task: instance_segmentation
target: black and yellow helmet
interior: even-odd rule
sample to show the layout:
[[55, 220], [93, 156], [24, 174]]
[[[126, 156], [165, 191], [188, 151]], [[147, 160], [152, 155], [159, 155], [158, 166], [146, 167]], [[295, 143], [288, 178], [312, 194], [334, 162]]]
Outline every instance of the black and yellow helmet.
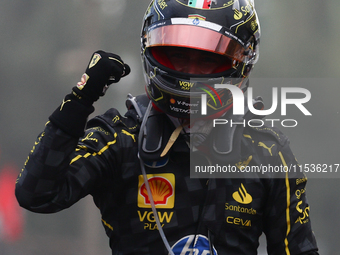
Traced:
[[[222, 114], [232, 106], [232, 98], [228, 89], [214, 89], [214, 84], [232, 84], [246, 91], [248, 84], [248, 77], [259, 56], [259, 49], [260, 28], [258, 19], [252, 0], [155, 0], [150, 3], [145, 15], [141, 35], [141, 52], [146, 83], [146, 91], [155, 106], [165, 113], [178, 118], [202, 117], [201, 112], [201, 94], [208, 94], [207, 111], [207, 116], [217, 116]], [[169, 59], [168, 52], [175, 48], [190, 51], [202, 51], [219, 57], [219, 67], [208, 73], [192, 74], [176, 69]]]

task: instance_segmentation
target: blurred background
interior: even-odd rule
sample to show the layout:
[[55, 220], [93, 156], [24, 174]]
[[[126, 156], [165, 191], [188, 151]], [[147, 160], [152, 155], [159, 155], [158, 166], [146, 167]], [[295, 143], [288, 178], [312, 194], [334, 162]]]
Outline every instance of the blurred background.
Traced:
[[[0, 141], [0, 255], [71, 255], [110, 254], [108, 242], [101, 224], [99, 213], [89, 196], [70, 208], [57, 214], [47, 215], [35, 214], [19, 209], [13, 196], [15, 178], [23, 165], [36, 137], [43, 129], [48, 117], [74, 85], [79, 81], [92, 53], [96, 50], [101, 49], [119, 54], [131, 67], [132, 73], [118, 84], [112, 86], [104, 98], [95, 104], [95, 114], [100, 114], [113, 106], [124, 112], [126, 93], [139, 94], [144, 92], [144, 81], [140, 60], [140, 32], [142, 19], [149, 0], [70, 0], [53, 1], [35, 0], [1, 0], [0, 7], [0, 122], [1, 126]], [[312, 99], [305, 105], [313, 116], [305, 116], [295, 107], [288, 107], [286, 119], [297, 119], [298, 126], [291, 128], [281, 128], [290, 138], [292, 148], [300, 163], [339, 164], [340, 89], [338, 80], [339, 76], [340, 56], [339, 40], [340, 28], [339, 4], [338, 0], [320, 1], [313, 0], [281, 1], [255, 0], [262, 30], [259, 61], [252, 72], [254, 96], [262, 95], [269, 107], [271, 103], [271, 89], [272, 85], [303, 87], [311, 91]], [[320, 245], [320, 254], [327, 255], [339, 254], [339, 235], [340, 223], [338, 217], [340, 206], [338, 201], [340, 168], [338, 175], [324, 175], [319, 178], [309, 178], [307, 190], [311, 210], [310, 214], [315, 234]], [[272, 117], [281, 119], [279, 109]], [[265, 254], [262, 242], [259, 254]]]

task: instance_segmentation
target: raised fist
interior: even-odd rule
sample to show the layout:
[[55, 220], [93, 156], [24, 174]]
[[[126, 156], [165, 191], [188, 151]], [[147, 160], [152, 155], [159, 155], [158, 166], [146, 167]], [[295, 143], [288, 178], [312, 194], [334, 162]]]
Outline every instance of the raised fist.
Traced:
[[92, 103], [98, 100], [100, 96], [104, 95], [110, 84], [119, 82], [121, 78], [129, 74], [130, 72], [130, 67], [121, 60], [120, 56], [102, 51], [96, 51], [92, 56], [84, 74], [82, 75], [81, 80], [76, 86], [72, 88], [74, 95], [80, 99], [84, 99]]

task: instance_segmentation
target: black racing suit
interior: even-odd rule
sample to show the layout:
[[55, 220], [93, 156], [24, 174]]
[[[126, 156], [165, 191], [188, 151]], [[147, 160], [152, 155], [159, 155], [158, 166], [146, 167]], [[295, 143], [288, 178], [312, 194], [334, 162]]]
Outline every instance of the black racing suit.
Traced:
[[[309, 216], [310, 211], [305, 192], [306, 178], [303, 173], [295, 172], [285, 173], [279, 178], [262, 178], [261, 174], [254, 178], [214, 178], [204, 179], [190, 178], [190, 150], [181, 134], [167, 156], [164, 162], [147, 162], [146, 170], [159, 218], [166, 237], [175, 254], [210, 254], [209, 247], [213, 249], [213, 254], [226, 255], [256, 255], [259, 242], [259, 238], [262, 233], [266, 234], [268, 254], [318, 254]], [[91, 194], [102, 216], [102, 222], [110, 241], [112, 254], [148, 254], [153, 255], [168, 254], [160, 237], [143, 179], [138, 156], [138, 137], [140, 122], [134, 109], [130, 109], [125, 116], [121, 116], [116, 109], [110, 109], [104, 115], [96, 117], [88, 122], [85, 134], [81, 138], [70, 135], [53, 122], [48, 122], [43, 132], [39, 135], [22, 171], [19, 175], [16, 186], [16, 196], [21, 206], [31, 211], [41, 213], [54, 213], [69, 207], [85, 196]], [[296, 166], [297, 162], [290, 149], [287, 138], [280, 132], [272, 128], [254, 128], [246, 127], [239, 138], [241, 149], [241, 161], [235, 164], [239, 169], [243, 166], [259, 165]], [[172, 125], [164, 114], [160, 114], [161, 124], [153, 132]]]

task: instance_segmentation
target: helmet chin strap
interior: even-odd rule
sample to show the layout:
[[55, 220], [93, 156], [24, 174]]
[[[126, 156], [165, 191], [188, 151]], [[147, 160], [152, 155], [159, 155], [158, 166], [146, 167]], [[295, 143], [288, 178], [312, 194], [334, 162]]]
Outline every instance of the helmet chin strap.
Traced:
[[[146, 173], [143, 160], [138, 153], [138, 155], [140, 162], [141, 170], [142, 172], [145, 185], [147, 191], [151, 206], [154, 216], [158, 229], [159, 232], [163, 242], [170, 255], [174, 255], [174, 254], [165, 235], [161, 224], [159, 219], [155, 205], [150, 187]], [[152, 108], [152, 105], [151, 100], [146, 111], [144, 115], [140, 130], [138, 139], [139, 145], [139, 147], [142, 143], [144, 135], [145, 137], [144, 131], [148, 117]]]
[[[204, 119], [198, 118], [193, 120], [189, 119], [179, 119], [168, 115], [169, 119], [172, 121], [175, 126], [178, 126], [173, 132], [168, 142], [168, 143], [163, 152], [165, 154], [170, 148], [177, 138], [180, 132], [183, 130], [189, 147], [192, 150], [197, 150], [195, 149], [206, 140], [208, 136], [211, 132], [213, 127], [213, 119], [208, 118]], [[168, 149], [167, 148], [168, 145], [172, 145]]]
[[168, 152], [177, 139], [184, 127], [188, 126], [190, 124], [189, 121], [186, 121], [178, 126], [173, 132], [170, 137], [169, 140], [166, 145], [162, 153], [161, 152], [161, 157], [165, 156]]

